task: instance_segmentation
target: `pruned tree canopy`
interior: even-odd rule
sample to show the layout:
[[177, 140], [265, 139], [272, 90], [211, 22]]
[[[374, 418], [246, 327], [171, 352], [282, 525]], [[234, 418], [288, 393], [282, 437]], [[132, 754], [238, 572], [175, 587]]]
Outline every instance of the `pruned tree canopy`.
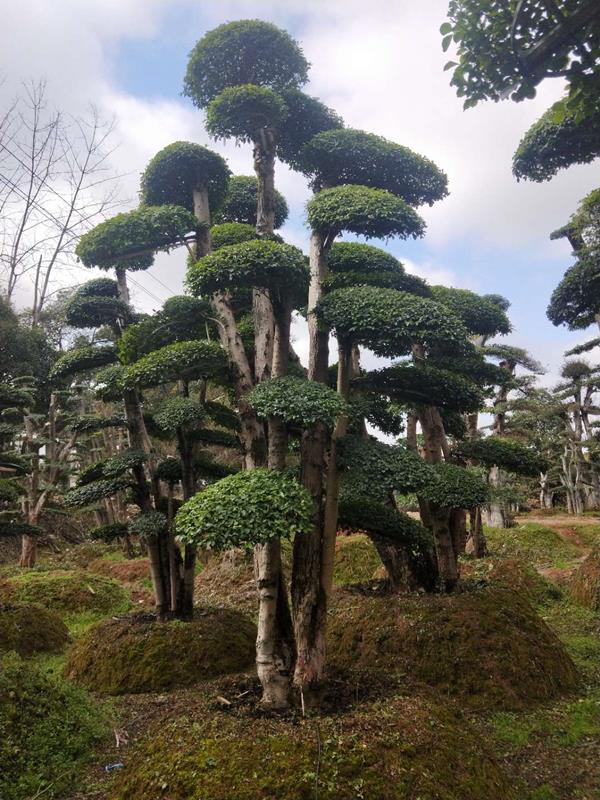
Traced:
[[[230, 178], [223, 200], [216, 208], [213, 218], [214, 223], [238, 223], [255, 228], [257, 202], [258, 184], [256, 176], [235, 175]], [[281, 227], [287, 219], [288, 213], [288, 206], [282, 194], [275, 189], [274, 201], [275, 205], [275, 229]], [[218, 224], [217, 229], [213, 228], [213, 249], [223, 246], [223, 241], [216, 245], [214, 235], [220, 233]], [[226, 229], [233, 236], [233, 226]], [[248, 239], [240, 239], [241, 242]], [[238, 228], [241, 234], [242, 229]]]
[[278, 93], [268, 87], [246, 84], [226, 88], [209, 103], [206, 112], [206, 127], [209, 134], [216, 139], [234, 138], [237, 142], [252, 142], [258, 137], [261, 129], [265, 128], [278, 129], [287, 118], [287, 107]]
[[345, 410], [345, 403], [339, 394], [322, 383], [289, 376], [285, 376], [260, 382], [248, 396], [248, 400], [261, 418], [278, 417], [289, 423], [294, 423], [308, 427], [320, 421], [331, 428], [336, 419]]
[[140, 386], [155, 386], [179, 380], [195, 380], [209, 377], [216, 379], [224, 375], [226, 368], [226, 360], [224, 351], [218, 343], [204, 340], [192, 340], [167, 345], [144, 356], [125, 370], [124, 379], [126, 386], [133, 388]]
[[511, 329], [510, 323], [504, 310], [494, 301], [467, 290], [441, 286], [432, 286], [431, 291], [433, 299], [446, 306], [460, 319], [471, 334], [489, 337], [501, 334], [508, 334]]
[[447, 177], [433, 162], [407, 148], [365, 131], [344, 128], [319, 133], [305, 145], [300, 156], [302, 170], [317, 187], [330, 187], [342, 184], [356, 184], [389, 191], [411, 205], [431, 204], [447, 196]]
[[195, 46], [190, 54], [184, 84], [184, 92], [198, 108], [204, 108], [227, 87], [252, 83], [258, 86], [269, 87], [278, 91], [291, 87], [303, 85], [307, 79], [309, 66], [299, 46], [288, 33], [267, 22], [256, 20], [239, 20], [223, 24], [208, 32]]
[[150, 161], [142, 174], [140, 196], [143, 204], [152, 206], [171, 205], [181, 206], [191, 213], [194, 209], [193, 196], [194, 190], [207, 189], [211, 208], [219, 207], [227, 189], [230, 172], [226, 162], [220, 155], [203, 146], [191, 142], [177, 141], [161, 149]]

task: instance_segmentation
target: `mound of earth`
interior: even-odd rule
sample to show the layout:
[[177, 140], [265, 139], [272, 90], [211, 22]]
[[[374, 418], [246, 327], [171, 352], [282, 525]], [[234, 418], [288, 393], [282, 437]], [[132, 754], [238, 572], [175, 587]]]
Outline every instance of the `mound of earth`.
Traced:
[[561, 589], [540, 575], [534, 568], [517, 558], [508, 558], [491, 557], [466, 561], [461, 566], [461, 578], [473, 581], [479, 581], [510, 590], [526, 597], [533, 604], [544, 604], [550, 601], [559, 599], [562, 595]]
[[380, 558], [371, 540], [366, 535], [357, 534], [348, 536], [338, 536], [336, 541], [333, 583], [338, 586], [366, 582], [372, 579], [383, 566]]
[[216, 607], [233, 608], [252, 616], [257, 615], [258, 599], [252, 555], [240, 550], [232, 550], [221, 554], [210, 555], [201, 572], [195, 580], [195, 602], [202, 606], [206, 605]]
[[122, 583], [134, 583], [150, 577], [149, 559], [145, 558], [116, 560], [99, 558], [91, 562], [89, 566], [90, 571], [116, 580]]
[[78, 570], [55, 571], [30, 571], [5, 579], [0, 585], [0, 600], [5, 602], [34, 603], [61, 612], [70, 612], [91, 611], [112, 613], [125, 611], [129, 605], [129, 593], [115, 581]]
[[600, 610], [600, 549], [595, 549], [589, 554], [577, 569], [572, 576], [569, 589], [574, 600], [594, 610]]
[[443, 800], [514, 800], [515, 795], [490, 751], [470, 725], [452, 709], [421, 697], [405, 697], [366, 707], [351, 714], [290, 721], [279, 718], [241, 717], [207, 708], [200, 721], [181, 719], [151, 732], [130, 755], [124, 770], [120, 771], [110, 794], [111, 800], [128, 800], [209, 798], [213, 800], [308, 800], [317, 796], [320, 800], [407, 800], [417, 798]]
[[65, 646], [69, 639], [69, 633], [67, 628], [58, 613], [38, 605], [21, 604], [7, 605], [0, 604], [0, 652], [14, 650], [21, 656], [29, 656], [39, 652], [60, 652]]
[[192, 622], [173, 621], [159, 622], [150, 614], [131, 615], [101, 622], [91, 627], [75, 644], [70, 652], [65, 670], [67, 675], [92, 690], [114, 695], [158, 691], [191, 685], [204, 679], [252, 668], [255, 657], [256, 628], [253, 622], [242, 614], [232, 609], [198, 608]]
[[488, 709], [517, 709], [526, 708], [574, 690], [578, 684], [576, 668], [561, 642], [524, 597], [504, 588], [486, 587], [453, 595], [437, 595], [366, 597], [348, 590], [338, 592], [331, 609], [328, 630], [330, 664], [342, 670], [355, 670], [388, 676], [395, 675], [402, 684], [415, 680], [436, 688], [445, 695], [455, 696], [472, 708]]
[[94, 707], [87, 693], [68, 682], [49, 675], [30, 661], [24, 661], [13, 652], [0, 659], [0, 765], [0, 796], [4, 800], [20, 800], [24, 798], [65, 796], [73, 790], [74, 782], [84, 763], [92, 757], [94, 749], [107, 738], [110, 742], [110, 727], [100, 708]]

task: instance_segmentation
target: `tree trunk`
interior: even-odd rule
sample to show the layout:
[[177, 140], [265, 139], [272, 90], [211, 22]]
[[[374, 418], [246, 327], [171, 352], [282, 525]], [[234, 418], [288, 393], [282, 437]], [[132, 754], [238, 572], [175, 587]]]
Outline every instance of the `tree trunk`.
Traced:
[[470, 526], [469, 535], [467, 543], [466, 552], [477, 558], [482, 558], [486, 557], [488, 553], [487, 548], [487, 542], [484, 535], [481, 508], [478, 507], [470, 510]]
[[37, 557], [37, 543], [34, 537], [23, 535], [22, 537], [21, 548], [20, 567], [27, 568], [33, 568], [35, 565]]
[[466, 521], [467, 512], [463, 509], [453, 508], [450, 513], [449, 524], [453, 548], [456, 559], [465, 553], [466, 542], [467, 538]]
[[[323, 501], [327, 431], [320, 422], [303, 432], [301, 447], [301, 482], [311, 496], [314, 504], [313, 526], [309, 533], [296, 535], [294, 543], [292, 586], [292, 603], [297, 655], [294, 683], [297, 687], [308, 690], [323, 678], [325, 663], [325, 633], [327, 606], [327, 596], [322, 580], [324, 512]], [[323, 296], [327, 265], [327, 254], [329, 247], [319, 233], [312, 232], [310, 246], [310, 282], [308, 302], [309, 356], [308, 379], [328, 383], [329, 334], [319, 323], [314, 310]]]
[[[500, 528], [506, 528], [510, 527], [510, 517], [507, 510], [506, 503], [498, 499], [493, 499], [484, 511], [486, 523], [491, 527]], [[498, 490], [503, 488], [505, 480], [504, 474], [500, 468], [496, 466], [491, 466], [489, 473], [489, 483], [492, 488]]]
[[398, 593], [411, 591], [415, 587], [408, 558], [405, 549], [392, 540], [380, 536], [369, 535], [378, 553], [385, 568], [390, 586], [393, 592]]
[[450, 528], [450, 509], [430, 503], [429, 510], [432, 527], [439, 577], [440, 589], [445, 592], [452, 592], [458, 581], [458, 568]]

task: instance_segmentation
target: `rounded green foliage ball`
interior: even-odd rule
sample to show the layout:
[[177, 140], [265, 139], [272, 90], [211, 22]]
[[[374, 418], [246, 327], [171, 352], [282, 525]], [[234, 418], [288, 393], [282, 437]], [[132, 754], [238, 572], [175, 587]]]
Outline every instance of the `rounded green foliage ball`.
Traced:
[[226, 162], [221, 156], [207, 148], [191, 142], [177, 141], [163, 148], [149, 162], [141, 178], [141, 190], [140, 194], [142, 203], [152, 206], [173, 205], [182, 207], [190, 212], [194, 211], [194, 190], [207, 189], [210, 208], [216, 208], [222, 201], [227, 188], [230, 172]]
[[302, 148], [317, 134], [327, 130], [343, 128], [342, 118], [316, 98], [308, 95], [293, 86], [279, 91], [287, 109], [287, 117], [284, 125], [280, 127], [277, 133], [277, 157], [295, 170], [302, 171]]
[[143, 206], [132, 211], [119, 214], [100, 224], [81, 237], [76, 248], [76, 255], [86, 267], [95, 267], [103, 269], [118, 268], [133, 270], [145, 270], [153, 264], [154, 252], [160, 250], [168, 250], [180, 243], [186, 234], [196, 230], [199, 223], [193, 215], [183, 207], [172, 205], [162, 206]]
[[103, 277], [88, 281], [77, 289], [76, 296], [83, 297], [98, 297], [119, 298], [119, 290], [117, 281], [107, 277]]
[[287, 115], [287, 108], [279, 95], [271, 89], [250, 84], [231, 87], [225, 89], [209, 103], [206, 113], [206, 127], [209, 134], [216, 139], [224, 139], [233, 138], [239, 142], [254, 142], [260, 135], [260, 131], [265, 128], [276, 129], [282, 124]]
[[454, 464], [446, 463], [441, 463], [433, 466], [436, 479], [427, 484], [420, 492], [423, 497], [435, 505], [448, 508], [456, 508], [469, 509], [483, 505], [489, 501], [489, 488], [487, 484], [477, 472]]
[[245, 223], [235, 222], [226, 222], [214, 225], [211, 229], [211, 238], [213, 251], [219, 250], [220, 248], [247, 242], [258, 238], [254, 225]]
[[468, 341], [467, 332], [462, 324], [449, 310], [430, 299], [390, 289], [367, 286], [354, 286], [329, 292], [318, 305], [317, 312], [321, 320], [340, 337], [371, 348], [379, 356], [398, 356], [410, 353], [414, 344], [428, 346], [443, 344], [447, 348], [460, 352]]
[[248, 396], [248, 400], [261, 418], [277, 417], [287, 422], [307, 426], [321, 422], [329, 427], [333, 426], [337, 417], [345, 411], [345, 402], [339, 394], [322, 383], [288, 376], [273, 379], [259, 383]]
[[135, 535], [147, 541], [156, 539], [162, 535], [167, 529], [168, 524], [167, 519], [162, 513], [155, 511], [149, 511], [140, 514], [128, 522], [128, 531], [130, 535]]
[[131, 485], [131, 479], [126, 476], [121, 476], [113, 478], [95, 480], [80, 487], [72, 489], [65, 494], [63, 499], [64, 505], [70, 508], [79, 507], [83, 507], [94, 504], [105, 498], [110, 497], [118, 492], [127, 488]]
[[[258, 182], [256, 176], [235, 175], [230, 179], [225, 196], [222, 203], [213, 216], [214, 223], [238, 223], [250, 226], [254, 229], [256, 225]], [[274, 225], [276, 229], [282, 226], [287, 219], [289, 211], [285, 198], [279, 191], [275, 190], [275, 220]], [[227, 242], [231, 244], [256, 238], [256, 233], [254, 237], [247, 236], [237, 241]], [[230, 227], [223, 230], [233, 235], [234, 229]], [[237, 228], [238, 233], [241, 237], [242, 228]], [[213, 233], [213, 248], [217, 249], [214, 238]], [[223, 246], [226, 242], [222, 242], [217, 246]]]
[[401, 198], [410, 205], [432, 204], [447, 195], [447, 176], [431, 161], [405, 147], [365, 131], [345, 128], [336, 130], [329, 130], [318, 134], [305, 145], [300, 156], [302, 170], [318, 186], [334, 186], [344, 184], [356, 184], [386, 190]]
[[64, 378], [111, 364], [118, 360], [117, 351], [114, 345], [98, 346], [87, 345], [69, 350], [58, 358], [51, 368], [49, 375], [51, 381]]
[[70, 326], [76, 328], [97, 328], [105, 325], [116, 326], [114, 325], [125, 326], [132, 313], [129, 305], [118, 298], [103, 296], [83, 296], [76, 294], [69, 302], [65, 310], [65, 322]]
[[505, 311], [494, 300], [463, 289], [441, 286], [432, 286], [431, 291], [433, 299], [449, 308], [462, 321], [469, 332], [473, 334], [488, 337], [508, 334], [511, 330], [511, 326]]
[[211, 294], [215, 292], [249, 288], [263, 288], [288, 297], [296, 295], [306, 296], [308, 285], [308, 269], [304, 255], [294, 246], [261, 239], [224, 247], [190, 265], [186, 279], [187, 286], [193, 295]]
[[88, 533], [89, 538], [93, 541], [102, 541], [106, 543], [112, 543], [126, 537], [128, 533], [128, 528], [126, 523], [121, 523], [117, 522], [94, 527]]
[[179, 380], [196, 380], [209, 377], [217, 379], [224, 374], [226, 367], [225, 353], [218, 343], [205, 340], [195, 340], [174, 343], [161, 348], [146, 355], [129, 367], [125, 373], [125, 385], [131, 388], [142, 386], [155, 386]]
[[421, 217], [402, 199], [385, 190], [360, 185], [349, 184], [321, 190], [307, 204], [307, 216], [310, 227], [324, 236], [333, 238], [343, 232], [353, 233], [370, 238], [384, 238], [395, 236], [405, 239], [409, 237], [418, 238], [424, 235], [425, 224]]
[[299, 46], [287, 32], [261, 20], [239, 20], [221, 25], [205, 34], [194, 47], [190, 55], [184, 82], [184, 92], [199, 108], [205, 108], [212, 99], [222, 92], [225, 88], [250, 83], [279, 90], [292, 86], [301, 85], [307, 81], [308, 64]]
[[154, 423], [162, 430], [175, 432], [177, 428], [195, 426], [205, 418], [206, 414], [205, 410], [198, 402], [187, 397], [174, 397], [165, 401], [153, 414]]
[[158, 463], [154, 473], [155, 478], [169, 484], [173, 485], [181, 481], [182, 477], [182, 465], [180, 459], [173, 457], [167, 457]]
[[185, 503], [178, 512], [175, 522], [177, 534], [183, 542], [196, 544], [207, 549], [225, 550], [236, 547], [251, 548], [256, 545], [280, 538], [288, 538], [298, 533], [306, 533], [311, 529], [313, 506], [309, 494], [295, 479], [283, 473], [265, 469], [254, 469], [229, 476], [208, 487]]

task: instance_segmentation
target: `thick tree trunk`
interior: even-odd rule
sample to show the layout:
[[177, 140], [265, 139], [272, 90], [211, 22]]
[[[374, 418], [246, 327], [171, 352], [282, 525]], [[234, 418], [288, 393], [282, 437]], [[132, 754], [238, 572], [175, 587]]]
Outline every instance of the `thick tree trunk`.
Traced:
[[466, 543], [467, 538], [466, 521], [467, 512], [463, 509], [453, 508], [450, 513], [449, 524], [453, 548], [456, 559], [465, 553]]
[[[510, 516], [506, 507], [506, 503], [498, 499], [492, 499], [488, 506], [484, 509], [485, 523], [491, 527], [500, 528], [506, 528], [510, 527]], [[488, 480], [490, 485], [493, 489], [499, 490], [503, 488], [505, 481], [505, 476], [501, 469], [496, 466], [490, 468]]]
[[27, 568], [34, 568], [37, 558], [37, 543], [34, 537], [26, 535], [23, 535], [21, 545], [20, 567]]
[[458, 568], [450, 528], [450, 509], [429, 503], [429, 511], [432, 527], [439, 577], [440, 591], [452, 592], [458, 581]]
[[379, 536], [371, 535], [370, 537], [378, 553], [385, 568], [390, 586], [393, 592], [399, 593], [404, 592], [408, 592], [415, 588], [415, 584], [412, 574], [411, 569], [405, 548], [399, 547], [397, 543], [392, 540]]

